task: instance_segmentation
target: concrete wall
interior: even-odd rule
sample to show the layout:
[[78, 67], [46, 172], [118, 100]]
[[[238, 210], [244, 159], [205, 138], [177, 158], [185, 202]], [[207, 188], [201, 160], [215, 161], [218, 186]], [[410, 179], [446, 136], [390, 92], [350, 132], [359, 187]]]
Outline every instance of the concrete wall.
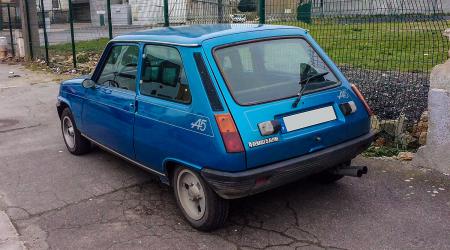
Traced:
[[[129, 3], [131, 6], [132, 19], [132, 23], [138, 25], [151, 25], [160, 24], [164, 22], [163, 9], [163, 0], [130, 0]], [[169, 13], [171, 9], [169, 6]], [[173, 4], [171, 7], [173, 8]], [[185, 0], [181, 1], [182, 2]]]
[[443, 7], [448, 13], [450, 10], [450, 4], [448, 0], [442, 1], [446, 4], [441, 4], [441, 0], [385, 0], [387, 1], [380, 0], [376, 1], [370, 0], [313, 0], [313, 5], [314, 13], [328, 15], [378, 15], [401, 14], [426, 13], [433, 13], [434, 11], [439, 12]]
[[448, 0], [442, 0], [442, 8], [444, 13], [450, 13], [450, 1]]
[[[422, 0], [340, 0], [312, 0], [312, 10], [313, 16], [336, 16], [369, 15], [381, 15], [404, 14], [418, 14], [416, 13], [428, 14], [436, 12], [450, 13], [450, 0]], [[308, 0], [266, 0], [266, 16], [269, 18], [295, 18], [296, 16], [297, 8], [300, 2], [305, 2]]]
[[[4, 28], [7, 29], [7, 25], [9, 20], [8, 19], [8, 7], [7, 9], [6, 5], [2, 5], [0, 8], [2, 18], [3, 22]], [[14, 5], [12, 4], [10, 8], [11, 19], [13, 23], [14, 22], [16, 14], [14, 11], [15, 11], [15, 8], [13, 8]], [[17, 9], [18, 11], [18, 8]]]
[[[443, 64], [436, 66], [433, 70], [430, 76], [430, 88], [428, 106], [429, 113], [427, 145], [419, 149], [413, 162], [414, 165], [427, 167], [438, 170], [445, 173], [450, 173], [450, 60], [449, 60]], [[450, 28], [447, 33], [450, 35]]]
[[[191, 17], [195, 17], [196, 20], [201, 20], [202, 18], [206, 20], [214, 20], [218, 15], [217, 0], [202, 1], [194, 0], [179, 0], [175, 1], [169, 1], [169, 7], [170, 23], [187, 23]], [[163, 8], [163, 0], [129, 0], [129, 5], [131, 6], [132, 24], [135, 25], [151, 25], [162, 24], [164, 21]], [[99, 16], [96, 11], [106, 11], [106, 0], [90, 0], [91, 21], [95, 25], [99, 25]], [[231, 5], [229, 0], [222, 0], [224, 16], [231, 14]], [[105, 22], [107, 17], [105, 13]]]
[[[332, 16], [337, 15], [379, 15], [400, 14], [423, 13], [432, 13], [435, 9], [438, 13], [441, 9], [445, 13], [450, 13], [450, 1], [448, 0], [396, 0], [312, 0], [313, 8], [313, 13], [316, 15], [328, 15]], [[266, 0], [266, 14], [275, 16], [285, 14], [287, 15], [286, 10], [291, 10], [295, 14], [298, 4], [303, 1], [299, 0], [295, 1], [291, 0]]]

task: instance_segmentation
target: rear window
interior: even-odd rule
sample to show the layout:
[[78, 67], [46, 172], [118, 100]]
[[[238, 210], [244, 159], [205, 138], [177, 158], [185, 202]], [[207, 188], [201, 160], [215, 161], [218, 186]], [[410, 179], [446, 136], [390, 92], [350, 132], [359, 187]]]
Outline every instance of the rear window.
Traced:
[[298, 38], [281, 39], [259, 41], [225, 47], [215, 50], [215, 57], [227, 85], [236, 102], [242, 105], [250, 105], [283, 99], [293, 97], [297, 95], [300, 89], [299, 82], [316, 74], [324, 73], [328, 72], [328, 74], [322, 77], [312, 79], [308, 84], [304, 93], [310, 93], [339, 85], [337, 78], [317, 53], [304, 39]]

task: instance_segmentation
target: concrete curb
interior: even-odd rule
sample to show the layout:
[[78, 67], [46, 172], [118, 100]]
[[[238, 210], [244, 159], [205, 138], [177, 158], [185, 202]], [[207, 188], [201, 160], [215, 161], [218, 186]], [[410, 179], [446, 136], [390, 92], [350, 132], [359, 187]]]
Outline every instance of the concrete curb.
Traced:
[[23, 243], [20, 239], [18, 234], [15, 228], [11, 222], [8, 216], [5, 212], [1, 211], [0, 212], [0, 250], [24, 250], [26, 249]]

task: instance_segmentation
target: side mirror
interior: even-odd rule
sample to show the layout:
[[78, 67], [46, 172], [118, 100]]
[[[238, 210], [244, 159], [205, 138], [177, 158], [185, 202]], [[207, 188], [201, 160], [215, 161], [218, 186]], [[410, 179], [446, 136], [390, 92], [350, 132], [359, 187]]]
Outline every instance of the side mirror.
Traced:
[[85, 88], [94, 88], [96, 84], [93, 80], [89, 79], [85, 79], [82, 83], [82, 86]]

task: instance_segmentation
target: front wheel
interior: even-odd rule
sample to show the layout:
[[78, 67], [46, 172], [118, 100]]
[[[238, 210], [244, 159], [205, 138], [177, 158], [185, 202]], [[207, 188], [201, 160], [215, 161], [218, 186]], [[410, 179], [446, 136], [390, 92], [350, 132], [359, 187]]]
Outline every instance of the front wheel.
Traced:
[[202, 231], [209, 231], [222, 227], [228, 217], [229, 201], [221, 198], [205, 183], [199, 174], [187, 168], [180, 167], [175, 170], [172, 182], [177, 203], [187, 221], [195, 228]]
[[74, 121], [73, 116], [69, 108], [65, 108], [61, 115], [61, 128], [64, 140], [65, 143], [69, 152], [75, 155], [80, 155], [88, 153], [91, 149], [91, 143], [85, 138], [81, 134], [78, 130]]

